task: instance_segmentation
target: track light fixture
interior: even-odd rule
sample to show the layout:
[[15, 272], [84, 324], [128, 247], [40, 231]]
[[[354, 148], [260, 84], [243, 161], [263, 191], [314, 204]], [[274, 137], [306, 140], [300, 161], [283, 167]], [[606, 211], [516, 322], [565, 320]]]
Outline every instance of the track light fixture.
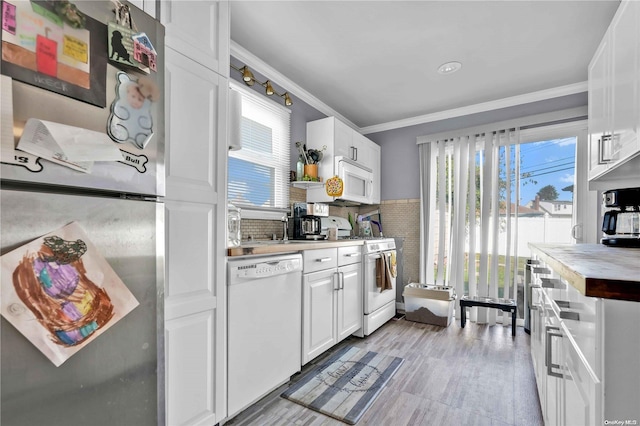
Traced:
[[285, 101], [285, 105], [287, 106], [291, 106], [292, 105], [292, 101], [287, 91], [283, 95], [279, 95], [283, 97]]
[[252, 73], [247, 66], [245, 66], [239, 70], [242, 74], [243, 81], [248, 85], [251, 86], [255, 83], [255, 79]]
[[269, 80], [267, 80], [265, 84], [265, 91], [267, 96], [270, 96], [274, 94], [275, 92]]
[[276, 95], [283, 98], [286, 106], [292, 106], [292, 100], [288, 92], [281, 94], [274, 89], [270, 80], [262, 82], [256, 79], [251, 71], [246, 65], [240, 68], [230, 64], [231, 68], [241, 73], [243, 82], [249, 86], [253, 86], [256, 82], [265, 88], [265, 94], [268, 96]]

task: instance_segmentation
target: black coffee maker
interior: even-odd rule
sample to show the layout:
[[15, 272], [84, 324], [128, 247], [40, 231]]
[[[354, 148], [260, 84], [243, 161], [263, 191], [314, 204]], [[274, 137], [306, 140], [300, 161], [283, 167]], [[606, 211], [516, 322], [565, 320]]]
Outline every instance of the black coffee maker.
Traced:
[[640, 247], [640, 188], [627, 188], [605, 191], [603, 194], [603, 202], [606, 208], [611, 208], [604, 213], [602, 230], [605, 236], [601, 240], [602, 244], [611, 246], [632, 247]]
[[295, 203], [292, 205], [293, 213], [293, 227], [292, 238], [298, 240], [316, 240], [325, 239], [326, 237], [321, 234], [321, 217], [328, 217], [328, 205], [320, 203]]

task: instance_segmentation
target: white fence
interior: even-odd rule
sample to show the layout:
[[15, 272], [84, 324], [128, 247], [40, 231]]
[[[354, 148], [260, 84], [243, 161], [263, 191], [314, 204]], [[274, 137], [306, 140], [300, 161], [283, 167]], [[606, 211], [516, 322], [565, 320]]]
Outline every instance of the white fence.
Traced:
[[[572, 220], [571, 217], [552, 217], [546, 215], [535, 217], [519, 217], [516, 230], [515, 218], [511, 218], [511, 232], [512, 236], [510, 250], [513, 254], [515, 237], [517, 234], [517, 253], [519, 257], [529, 257], [531, 252], [527, 244], [531, 242], [538, 243], [569, 243], [573, 242], [571, 235]], [[498, 253], [505, 256], [507, 243], [506, 232], [507, 228], [506, 223], [506, 219], [501, 219], [500, 224]], [[479, 253], [481, 248], [478, 241], [476, 244], [476, 253]], [[480, 228], [478, 224], [476, 231], [476, 235], [480, 235]]]

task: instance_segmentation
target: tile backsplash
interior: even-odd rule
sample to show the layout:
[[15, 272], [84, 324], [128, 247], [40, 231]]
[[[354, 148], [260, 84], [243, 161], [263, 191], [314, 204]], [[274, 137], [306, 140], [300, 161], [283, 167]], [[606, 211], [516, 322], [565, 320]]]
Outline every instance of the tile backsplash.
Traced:
[[[381, 219], [384, 237], [396, 237], [402, 239], [402, 288], [406, 283], [419, 281], [419, 229], [420, 199], [401, 199], [399, 200], [385, 200], [379, 205], [367, 205], [356, 207], [329, 206], [329, 215], [347, 218], [349, 211], [355, 218], [359, 214], [365, 214], [376, 210], [380, 211], [380, 218], [371, 217], [375, 220]], [[250, 236], [256, 240], [272, 239], [274, 234], [277, 240], [283, 238], [283, 222], [275, 220], [242, 219], [242, 239], [247, 240]], [[290, 190], [290, 202], [306, 202], [306, 190], [293, 187]], [[379, 236], [378, 229], [373, 225], [374, 236]], [[359, 230], [357, 228], [352, 231], [356, 236]]]
[[[243, 219], [241, 227], [242, 236], [242, 240], [246, 240], [250, 238], [257, 240], [272, 239], [275, 233], [276, 239], [282, 239], [283, 235], [283, 223], [280, 221], [252, 219]], [[354, 217], [357, 216], [359, 208], [356, 207], [329, 206], [329, 214], [333, 216], [347, 217], [350, 211]], [[290, 203], [301, 202], [306, 202], [306, 189], [292, 187], [290, 190]], [[366, 206], [368, 211], [377, 208], [376, 206]]]

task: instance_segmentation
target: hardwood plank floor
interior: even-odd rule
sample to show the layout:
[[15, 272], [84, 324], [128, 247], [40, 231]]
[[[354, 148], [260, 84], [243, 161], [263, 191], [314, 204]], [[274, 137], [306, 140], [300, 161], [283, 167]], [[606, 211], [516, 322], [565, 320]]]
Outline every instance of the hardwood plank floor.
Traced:
[[[330, 353], [344, 345], [350, 345], [389, 355], [402, 357], [406, 360], [358, 423], [364, 425], [543, 425], [530, 353], [529, 337], [520, 326], [515, 337], [511, 337], [511, 327], [479, 325], [468, 322], [463, 330], [456, 321], [446, 328], [402, 320], [390, 321], [365, 339], [351, 337], [303, 368], [302, 372], [291, 379], [293, 383], [313, 366], [323, 361]], [[288, 384], [270, 394], [229, 421], [226, 425], [345, 425], [343, 423], [279, 397]]]

